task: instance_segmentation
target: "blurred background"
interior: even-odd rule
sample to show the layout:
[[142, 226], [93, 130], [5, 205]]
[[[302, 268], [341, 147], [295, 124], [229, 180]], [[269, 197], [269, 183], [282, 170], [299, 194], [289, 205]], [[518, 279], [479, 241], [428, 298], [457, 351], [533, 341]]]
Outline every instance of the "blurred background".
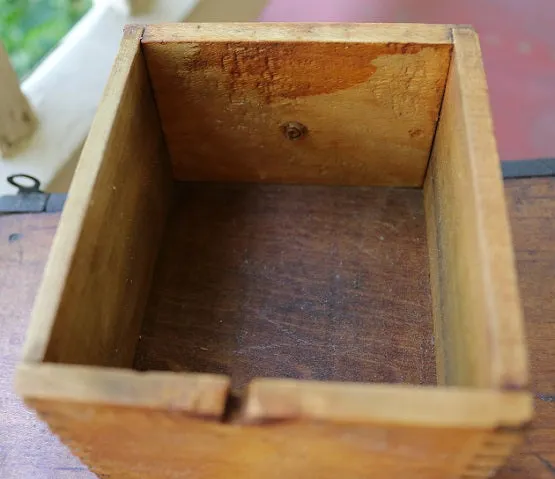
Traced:
[[[227, 21], [262, 21], [295, 22], [302, 21], [455, 23], [472, 25], [480, 33], [500, 155], [503, 160], [555, 157], [555, 35], [552, 30], [555, 23], [555, 2], [551, 0], [271, 0], [189, 0], [191, 7], [182, 20], [194, 22]], [[122, 0], [0, 0], [0, 39], [8, 53], [13, 67], [21, 81], [25, 81], [39, 62], [47, 56], [78, 20], [98, 3], [130, 3]], [[67, 167], [60, 184], [58, 172], [52, 180], [57, 191], [66, 189], [73, 167]], [[150, 0], [149, 4], [163, 3], [167, 5], [184, 3], [180, 0]], [[52, 168], [61, 171], [60, 164], [54, 162]]]
[[92, 0], [48, 0], [44, 1], [22, 0], [0, 0], [0, 37], [9, 55], [12, 65], [20, 79], [24, 78], [46, 54], [48, 54], [77, 21], [92, 7]]

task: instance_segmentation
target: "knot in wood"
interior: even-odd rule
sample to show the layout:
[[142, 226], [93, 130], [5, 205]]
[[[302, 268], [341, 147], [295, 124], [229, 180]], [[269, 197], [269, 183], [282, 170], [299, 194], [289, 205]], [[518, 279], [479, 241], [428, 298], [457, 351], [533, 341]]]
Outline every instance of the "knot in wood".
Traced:
[[289, 122], [284, 124], [281, 128], [285, 137], [288, 139], [293, 141], [298, 140], [304, 137], [308, 131], [306, 126], [298, 122]]

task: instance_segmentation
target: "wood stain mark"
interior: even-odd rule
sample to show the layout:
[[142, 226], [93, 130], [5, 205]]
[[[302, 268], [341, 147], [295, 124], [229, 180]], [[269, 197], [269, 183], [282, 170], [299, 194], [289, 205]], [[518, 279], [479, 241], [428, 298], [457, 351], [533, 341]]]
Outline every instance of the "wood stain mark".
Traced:
[[414, 128], [410, 130], [409, 131], [409, 136], [412, 138], [418, 137], [422, 137], [424, 133], [422, 129], [418, 128]]
[[325, 94], [347, 89], [368, 81], [377, 70], [374, 60], [380, 57], [394, 55], [411, 55], [419, 53], [423, 48], [432, 47], [416, 44], [389, 44], [297, 43], [292, 42], [282, 43], [276, 42], [262, 44], [228, 43], [192, 44], [184, 58], [184, 72], [201, 72], [217, 82], [218, 89], [226, 91], [231, 101], [254, 96], [256, 100], [266, 104], [270, 104], [280, 100]]

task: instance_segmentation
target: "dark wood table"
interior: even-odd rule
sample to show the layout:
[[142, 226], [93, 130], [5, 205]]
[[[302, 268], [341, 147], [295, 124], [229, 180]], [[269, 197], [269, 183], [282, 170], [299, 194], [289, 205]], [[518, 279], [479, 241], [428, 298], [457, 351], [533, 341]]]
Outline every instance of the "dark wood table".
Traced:
[[[0, 477], [4, 479], [27, 478], [45, 479], [94, 477], [49, 431], [21, 402], [13, 392], [13, 373], [23, 341], [32, 305], [59, 218], [59, 213], [0, 216]], [[555, 178], [512, 179], [506, 180], [506, 192], [511, 218], [521, 291], [526, 319], [532, 377], [531, 388], [536, 393], [536, 417], [529, 430], [524, 444], [497, 477], [501, 479], [524, 478], [544, 479], [555, 478], [555, 210]]]

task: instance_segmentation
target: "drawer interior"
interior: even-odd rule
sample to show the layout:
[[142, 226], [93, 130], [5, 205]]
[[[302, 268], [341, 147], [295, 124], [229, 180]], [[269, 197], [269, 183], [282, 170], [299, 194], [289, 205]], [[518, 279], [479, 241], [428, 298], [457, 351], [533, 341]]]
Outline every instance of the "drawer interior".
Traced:
[[418, 25], [207, 25], [181, 24], [128, 27], [76, 173], [36, 302], [16, 385], [22, 396], [76, 452], [105, 477], [134, 476], [259, 477], [352, 477], [489, 477], [509, 453], [531, 416], [532, 397], [526, 392], [527, 366], [512, 250], [476, 33], [466, 27]]
[[[73, 206], [87, 210], [77, 232], [77, 252], [53, 263], [66, 263], [67, 291], [56, 308], [54, 326], [41, 354], [45, 362], [181, 372], [223, 373], [229, 375], [235, 393], [257, 377], [278, 377], [335, 381], [435, 384], [432, 314], [423, 184], [439, 114], [452, 48], [448, 32], [444, 27], [426, 27], [408, 34], [377, 28], [369, 42], [367, 27], [355, 26], [347, 33], [338, 26], [319, 26], [320, 33], [306, 32], [305, 39], [283, 42], [280, 25], [267, 26], [265, 41], [251, 41], [257, 26], [245, 26], [247, 33], [223, 40], [212, 27], [177, 26], [183, 37], [167, 39], [166, 27], [154, 25], [130, 35], [140, 35], [140, 44], [124, 41], [120, 53], [123, 63], [115, 69], [106, 96], [116, 93], [113, 101], [104, 100], [106, 113], [98, 115], [84, 151], [80, 169], [96, 168], [96, 182], [88, 174], [77, 175], [83, 185], [72, 186]], [[100, 163], [94, 147], [105, 141]]]
[[165, 232], [162, 240], [134, 361], [135, 369], [221, 373], [230, 375], [235, 393], [256, 377], [280, 377], [322, 380], [430, 384], [435, 382], [435, 369], [427, 246], [422, 190], [409, 188], [270, 185], [227, 183], [177, 182]]
[[524, 348], [513, 348], [522, 338], [519, 304], [494, 142], [475, 33], [463, 29], [458, 33], [463, 53], [455, 54], [450, 26], [304, 26], [285, 42], [293, 27], [244, 25], [222, 37], [217, 27], [185, 25], [129, 27], [82, 156], [37, 302], [24, 356], [25, 361], [122, 368], [129, 370], [218, 373], [229, 375], [236, 394], [254, 377], [271, 377], [383, 383], [432, 384], [514, 389], [527, 382]]
[[440, 30], [425, 43], [367, 41], [354, 30], [343, 42], [280, 41], [279, 25], [269, 26], [264, 42], [222, 38], [208, 26], [183, 29], [183, 37], [169, 39], [163, 26], [152, 26], [144, 32], [141, 45], [168, 152], [176, 192], [169, 208], [169, 218], [163, 237], [133, 365], [137, 369], [222, 373], [230, 375], [235, 392], [256, 377], [280, 377], [325, 380], [427, 384], [435, 382], [430, 286], [422, 189], [450, 60], [451, 44]]

